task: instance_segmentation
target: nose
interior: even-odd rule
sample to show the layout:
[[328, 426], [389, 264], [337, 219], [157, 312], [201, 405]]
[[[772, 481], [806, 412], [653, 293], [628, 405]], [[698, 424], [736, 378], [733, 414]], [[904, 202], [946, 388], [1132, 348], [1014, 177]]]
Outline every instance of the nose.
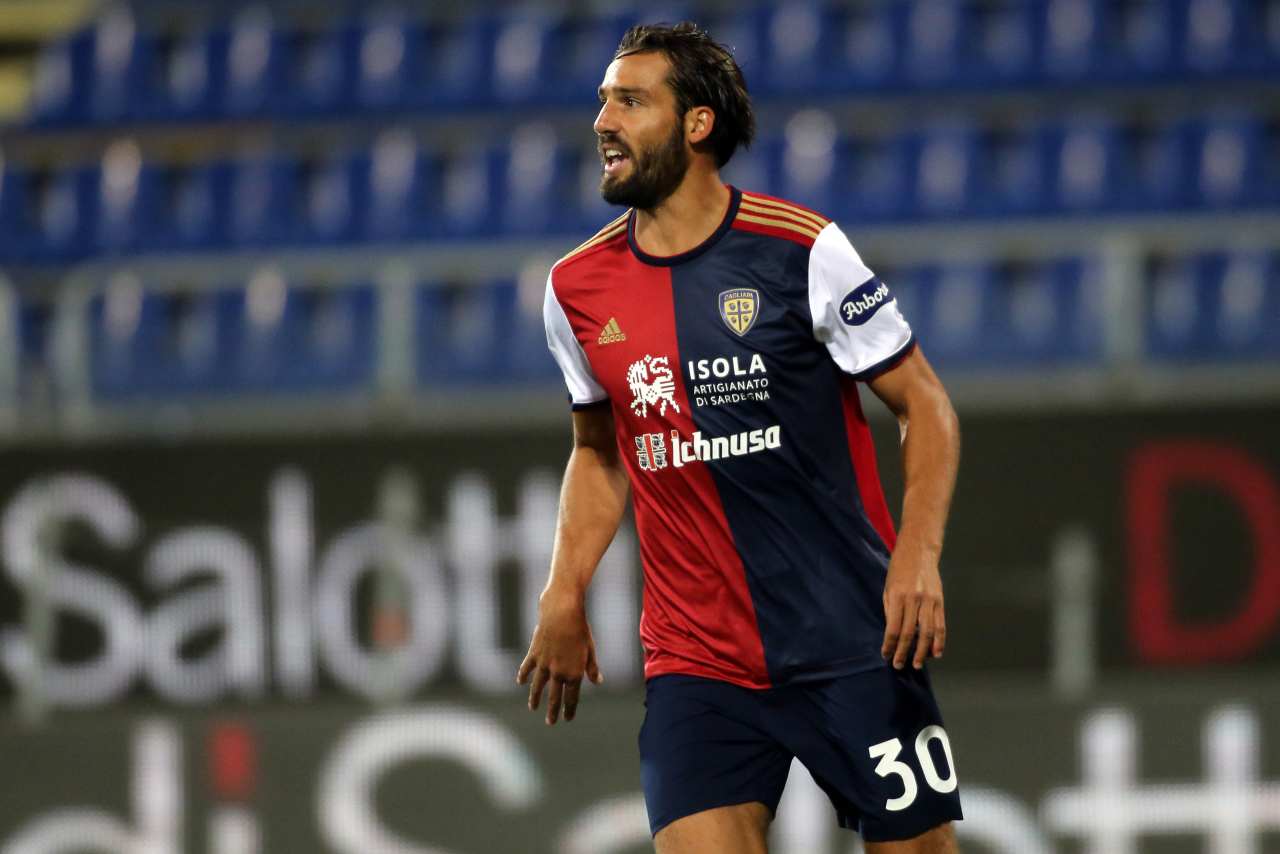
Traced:
[[602, 135], [610, 133], [615, 133], [618, 129], [614, 111], [611, 108], [610, 102], [606, 101], [601, 107], [593, 124], [593, 128], [597, 135]]

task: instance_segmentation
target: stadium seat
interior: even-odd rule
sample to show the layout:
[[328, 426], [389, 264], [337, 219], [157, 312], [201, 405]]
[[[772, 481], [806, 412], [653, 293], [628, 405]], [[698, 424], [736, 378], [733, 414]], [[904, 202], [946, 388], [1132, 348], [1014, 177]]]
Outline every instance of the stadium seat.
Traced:
[[234, 290], [235, 318], [232, 337], [235, 356], [230, 387], [240, 392], [303, 393], [350, 391], [367, 384], [372, 378], [375, 358], [375, 292], [369, 285], [292, 285], [278, 272], [267, 268], [256, 273], [243, 288]]
[[1264, 130], [1257, 118], [1247, 115], [1213, 117], [1207, 120], [1188, 122], [1186, 129], [1190, 159], [1187, 182], [1194, 204], [1210, 208], [1232, 207], [1265, 201], [1266, 179], [1263, 163], [1267, 156]]
[[541, 88], [544, 97], [556, 103], [579, 105], [593, 104], [596, 89], [627, 27], [628, 19], [621, 14], [588, 17], [576, 16], [563, 18], [555, 24], [549, 36], [549, 52], [547, 66], [547, 77]]
[[232, 166], [228, 218], [228, 239], [234, 245], [268, 245], [287, 241], [298, 236], [297, 208], [299, 167], [296, 162], [282, 154], [260, 154], [242, 158]]
[[505, 209], [502, 191], [503, 169], [504, 165], [500, 151], [485, 147], [464, 151], [451, 152], [442, 159], [441, 172], [441, 193], [438, 220], [442, 237], [470, 237], [491, 235], [497, 232]]
[[1022, 216], [1045, 212], [1050, 204], [1047, 182], [1048, 167], [1043, 128], [1023, 125], [984, 132], [976, 148], [977, 161], [974, 176], [974, 189], [969, 200], [971, 209], [978, 213], [993, 216]]
[[[766, 146], [767, 152], [778, 158], [774, 180], [768, 183], [776, 187], [778, 195], [834, 216], [844, 203], [842, 186], [848, 178], [841, 173], [847, 168], [846, 143], [839, 138], [834, 118], [823, 109], [807, 109], [794, 114], [786, 122], [780, 148]], [[767, 192], [765, 188], [747, 187]]]
[[1005, 0], [997, 3], [969, 4], [964, 32], [960, 47], [960, 71], [970, 83], [981, 84], [1031, 81], [1035, 72], [1035, 62], [1040, 50], [1036, 37], [1033, 11], [1035, 4], [1024, 0]]
[[93, 28], [90, 114], [97, 122], [116, 121], [133, 117], [137, 111], [134, 100], [145, 92], [152, 45], [147, 37], [139, 32], [138, 24], [128, 6], [118, 5], [107, 10], [95, 23]]
[[922, 217], [954, 216], [964, 214], [978, 195], [975, 185], [978, 164], [976, 132], [963, 122], [935, 127], [907, 137], [902, 144], [908, 145], [914, 213]]
[[1081, 364], [1100, 360], [1102, 354], [1103, 322], [1097, 262], [1092, 259], [1068, 258], [1011, 267], [1001, 273], [991, 332], [984, 342], [989, 356], [998, 364], [1036, 366]]
[[263, 6], [251, 6], [240, 11], [232, 21], [224, 38], [214, 38], [212, 42], [225, 52], [225, 62], [219, 64], [226, 70], [222, 87], [223, 111], [230, 115], [257, 115], [285, 104], [287, 93], [284, 83], [286, 76], [286, 37], [275, 25], [268, 9]]
[[442, 219], [442, 191], [439, 159], [432, 153], [421, 149], [412, 134], [404, 129], [391, 129], [380, 134], [367, 154], [358, 159], [358, 169], [363, 176], [365, 202], [362, 207], [364, 235], [376, 240], [394, 239], [432, 235]]
[[218, 87], [225, 82], [225, 63], [227, 56], [225, 45], [226, 32], [208, 32], [201, 28], [183, 32], [173, 32], [156, 36], [150, 54], [151, 59], [146, 94], [136, 113], [142, 118], [161, 120], [205, 120], [217, 115], [221, 94]]
[[354, 24], [341, 23], [291, 31], [280, 38], [281, 64], [285, 69], [284, 91], [288, 93], [287, 109], [304, 114], [332, 114], [345, 112], [353, 106], [359, 34]]
[[906, 5], [904, 53], [904, 67], [908, 81], [915, 83], [928, 82], [936, 85], [951, 82], [967, 75], [973, 69], [961, 67], [961, 46], [967, 39], [965, 10], [959, 0], [910, 0]]
[[144, 163], [137, 143], [131, 139], [121, 139], [111, 144], [104, 154], [98, 174], [95, 234], [97, 248], [108, 251], [128, 251], [140, 248], [159, 219], [155, 210], [158, 200], [158, 182], [154, 166]]
[[1194, 72], [1209, 73], [1232, 68], [1245, 69], [1255, 64], [1255, 51], [1250, 50], [1252, 40], [1247, 33], [1251, 23], [1266, 26], [1264, 21], [1249, 22], [1250, 5], [1261, 6], [1240, 0], [1182, 0], [1180, 10], [1185, 21], [1181, 49], [1181, 65]]
[[1173, 70], [1178, 21], [1174, 13], [1174, 3], [1145, 0], [1123, 0], [1104, 5], [1104, 54], [1107, 59], [1109, 76], [1121, 79], [1135, 76], [1148, 78], [1169, 76]]
[[40, 125], [63, 125], [84, 122], [90, 103], [89, 89], [92, 75], [93, 35], [92, 30], [83, 30], [63, 39], [55, 41], [41, 48], [34, 66], [31, 96], [31, 114], [33, 123]]
[[1043, 54], [1042, 72], [1048, 80], [1072, 80], [1090, 76], [1104, 67], [1105, 56], [1103, 8], [1100, 0], [1045, 0], [1037, 9], [1037, 27]]
[[824, 63], [815, 61], [815, 57], [830, 55], [838, 36], [831, 25], [832, 20], [828, 10], [818, 3], [805, 0], [781, 3], [762, 13], [763, 42], [766, 48], [767, 70], [764, 75], [771, 90], [779, 92], [811, 92], [830, 90], [833, 82], [830, 75], [830, 70]]
[[1054, 209], [1063, 212], [1085, 212], [1127, 207], [1133, 205], [1132, 188], [1122, 181], [1120, 140], [1117, 128], [1105, 118], [1083, 116], [1048, 129], [1043, 138], [1050, 190], [1049, 198]]
[[902, 61], [901, 17], [896, 4], [885, 1], [865, 4], [841, 4], [831, 12], [828, 25], [831, 29], [832, 49], [830, 68], [823, 70], [831, 76], [837, 90], [854, 91], [889, 87], [897, 83]]
[[362, 212], [366, 210], [358, 175], [352, 158], [341, 153], [305, 161], [299, 167], [299, 174], [296, 188], [297, 200], [293, 208], [300, 225], [299, 236], [304, 242], [321, 244], [349, 242], [357, 236]]
[[486, 18], [473, 15], [459, 21], [431, 23], [422, 31], [421, 46], [415, 45], [411, 49], [422, 52], [421, 77], [413, 81], [414, 87], [412, 94], [414, 102], [427, 107], [451, 107], [484, 105], [492, 96], [494, 29], [492, 22]]
[[355, 95], [358, 104], [366, 108], [382, 108], [401, 104], [409, 99], [415, 80], [424, 73], [420, 67], [423, 35], [420, 29], [404, 20], [401, 15], [384, 13], [367, 17], [355, 31], [356, 50]]
[[500, 222], [503, 230], [515, 235], [571, 232], [580, 221], [577, 211], [577, 174], [568, 149], [558, 145], [557, 134], [549, 123], [533, 122], [517, 126], [496, 156], [500, 190]]
[[427, 282], [418, 289], [416, 334], [417, 344], [417, 373], [420, 382], [426, 385], [461, 385], [496, 382], [504, 379], [506, 338], [513, 321], [510, 311], [513, 300], [514, 284], [462, 283]]
[[1147, 348], [1153, 358], [1178, 362], [1280, 358], [1280, 336], [1272, 319], [1280, 312], [1280, 271], [1275, 253], [1249, 252], [1214, 252], [1191, 257], [1156, 262], [1147, 288]]
[[865, 220], [896, 220], [912, 214], [913, 162], [909, 140], [897, 137], [860, 135], [847, 140], [848, 161], [847, 180], [842, 189], [849, 201], [846, 209], [850, 218]]
[[100, 179], [97, 168], [92, 166], [72, 166], [62, 169], [38, 172], [33, 175], [28, 210], [28, 233], [31, 237], [30, 254], [34, 259], [54, 261], [69, 261], [84, 258], [92, 248], [93, 224]]
[[103, 398], [159, 398], [224, 392], [229, 386], [229, 309], [234, 305], [234, 294], [227, 291], [203, 291], [191, 293], [152, 292], [118, 277], [90, 305], [91, 378], [95, 394]]

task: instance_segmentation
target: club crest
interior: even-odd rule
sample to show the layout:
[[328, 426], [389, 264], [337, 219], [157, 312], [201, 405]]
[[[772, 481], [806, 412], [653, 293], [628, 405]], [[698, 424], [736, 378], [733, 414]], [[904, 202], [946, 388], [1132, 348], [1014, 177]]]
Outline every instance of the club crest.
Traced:
[[719, 308], [721, 316], [727, 326], [739, 336], [743, 336], [754, 324], [758, 315], [759, 301], [759, 293], [756, 289], [740, 288], [721, 292], [719, 296]]

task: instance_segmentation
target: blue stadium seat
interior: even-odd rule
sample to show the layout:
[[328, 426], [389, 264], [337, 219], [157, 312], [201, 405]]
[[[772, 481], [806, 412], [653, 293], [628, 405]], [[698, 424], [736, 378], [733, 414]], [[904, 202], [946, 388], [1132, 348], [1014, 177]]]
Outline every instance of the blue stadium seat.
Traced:
[[277, 28], [268, 9], [262, 5], [244, 9], [238, 13], [222, 37], [211, 37], [212, 44], [226, 54], [219, 66], [224, 69], [225, 78], [221, 81], [222, 111], [233, 116], [263, 114], [270, 110], [288, 105], [290, 95], [285, 84], [287, 77], [286, 57], [288, 44], [286, 34]]
[[1048, 80], [1063, 81], [1095, 76], [1106, 63], [1105, 24], [1102, 0], [1046, 0], [1036, 7], [1036, 25], [1038, 41], [1042, 46], [1042, 73]]
[[517, 235], [544, 233], [572, 233], [582, 220], [576, 215], [579, 206], [576, 164], [569, 149], [559, 145], [556, 133], [549, 124], [534, 122], [518, 126], [511, 132], [509, 141], [497, 153], [497, 169], [500, 176], [499, 183], [500, 224], [505, 232]]
[[230, 387], [231, 310], [235, 299], [234, 292], [160, 293], [113, 281], [105, 294], [93, 298], [90, 311], [90, 333], [92, 384], [95, 394], [105, 399], [154, 398], [223, 393]]
[[1262, 3], [1254, 3], [1247, 0], [1179, 0], [1175, 3], [1185, 23], [1182, 33], [1180, 63], [1185, 69], [1202, 74], [1234, 69], [1255, 70], [1261, 67], [1260, 54], [1250, 30], [1266, 33], [1266, 22], [1262, 20], [1250, 20], [1252, 12], [1261, 11]]
[[356, 169], [360, 177], [356, 186], [362, 186], [363, 234], [374, 240], [396, 239], [434, 234], [443, 215], [441, 175], [439, 159], [433, 153], [422, 150], [410, 132], [403, 129], [393, 129], [380, 134], [367, 154], [357, 158]]
[[363, 21], [358, 27], [354, 37], [356, 44], [355, 96], [358, 103], [366, 108], [379, 108], [399, 105], [411, 100], [416, 82], [426, 77], [423, 61], [424, 33], [421, 28], [406, 21], [399, 14], [376, 14]]
[[831, 90], [833, 82], [829, 67], [818, 58], [828, 56], [838, 47], [839, 34], [833, 26], [830, 11], [812, 0], [798, 0], [790, 3], [779, 4], [763, 12], [763, 41], [766, 48], [767, 69], [761, 80], [767, 78], [769, 88], [778, 92], [807, 92]]
[[1234, 115], [1186, 122], [1185, 132], [1188, 138], [1189, 165], [1187, 183], [1193, 203], [1208, 208], [1223, 208], [1259, 203], [1266, 200], [1266, 181], [1264, 162], [1267, 157], [1265, 132], [1258, 118], [1247, 115]]
[[486, 283], [452, 283], [428, 282], [418, 289], [416, 329], [418, 380], [425, 385], [465, 385], [496, 382], [504, 379], [506, 338], [513, 322], [510, 312], [515, 284], [493, 285]]
[[[765, 151], [775, 162], [772, 179], [769, 184], [777, 187], [777, 194], [833, 216], [844, 207], [848, 177], [845, 173], [848, 168], [847, 143], [839, 137], [834, 118], [822, 109], [808, 109], [796, 113], [787, 120], [780, 144], [763, 143]], [[747, 188], [768, 192], [764, 187], [751, 186]]]
[[916, 334], [932, 360], [945, 368], [965, 368], [983, 365], [990, 357], [985, 351], [989, 334], [993, 332], [994, 298], [998, 282], [994, 268], [984, 264], [952, 264], [945, 266], [928, 266], [898, 273], [894, 286], [905, 297], [904, 308]]
[[984, 133], [977, 147], [978, 162], [975, 171], [975, 191], [970, 198], [970, 206], [975, 212], [997, 216], [1022, 216], [1043, 213], [1050, 207], [1050, 188], [1048, 184], [1049, 164], [1046, 159], [1043, 128], [1032, 126], [1020, 126]]
[[295, 189], [297, 196], [293, 209], [299, 227], [296, 233], [304, 242], [324, 244], [349, 242], [358, 235], [362, 214], [366, 209], [358, 174], [351, 156], [337, 154], [301, 164]]
[[441, 160], [441, 195], [437, 217], [441, 235], [448, 237], [467, 237], [490, 236], [498, 232], [504, 208], [502, 190], [503, 176], [503, 163], [500, 151], [484, 147], [465, 151], [451, 152]]
[[266, 154], [241, 158], [231, 169], [227, 234], [230, 242], [236, 245], [269, 245], [295, 239], [300, 233], [296, 207], [299, 167], [297, 163], [281, 154]]
[[1003, 0], [1002, 2], [970, 4], [966, 10], [967, 18], [960, 48], [960, 72], [966, 80], [975, 84], [1030, 81], [1036, 72], [1035, 63], [1041, 52], [1034, 20], [1035, 3], [1024, 0]]
[[831, 61], [825, 70], [838, 90], [860, 90], [882, 88], [897, 84], [903, 63], [902, 15], [898, 4], [879, 0], [865, 4], [841, 4], [832, 10], [828, 23], [831, 30], [832, 50]]
[[915, 215], [924, 217], [953, 216], [964, 214], [977, 197], [976, 186], [978, 167], [977, 136], [974, 128], [962, 123], [954, 123], [909, 135], [904, 142], [909, 147], [912, 201]]
[[197, 30], [164, 34], [154, 38], [149, 55], [150, 59], [145, 96], [137, 107], [137, 114], [140, 118], [166, 120], [204, 120], [217, 115], [221, 102], [221, 87], [226, 81], [226, 32]]
[[112, 144], [104, 154], [98, 174], [96, 213], [94, 232], [97, 248], [108, 251], [127, 251], [139, 249], [146, 241], [160, 219], [158, 212], [160, 186], [155, 167], [143, 160], [137, 143], [130, 139], [121, 139]]
[[358, 54], [360, 44], [359, 31], [354, 24], [342, 23], [313, 29], [297, 29], [280, 37], [281, 63], [285, 69], [284, 91], [289, 93], [288, 109], [304, 114], [320, 114], [339, 113], [352, 108], [356, 83]]
[[1146, 289], [1146, 319], [1147, 351], [1153, 358], [1175, 362], [1236, 360], [1280, 357], [1280, 336], [1272, 319], [1280, 312], [1280, 273], [1274, 253], [1213, 253], [1155, 262]]
[[64, 169], [36, 173], [31, 176], [30, 191], [27, 195], [26, 232], [30, 237], [29, 256], [36, 260], [69, 261], [84, 258], [92, 247], [99, 178], [97, 167], [88, 166], [72, 166]]
[[1050, 189], [1049, 197], [1054, 210], [1065, 212], [1091, 212], [1132, 206], [1134, 202], [1131, 185], [1123, 181], [1121, 149], [1118, 129], [1108, 119], [1085, 116], [1047, 129], [1043, 137]]
[[233, 165], [228, 162], [190, 164], [171, 164], [155, 167], [157, 220], [150, 224], [145, 240], [147, 247], [156, 249], [198, 250], [215, 248], [227, 244]]
[[550, 33], [547, 78], [541, 89], [545, 97], [558, 103], [571, 104], [591, 104], [596, 90], [629, 23], [628, 17], [613, 14], [588, 17], [569, 17], [557, 22]]
[[138, 24], [128, 6], [118, 5], [111, 8], [96, 21], [92, 29], [92, 65], [90, 111], [91, 117], [100, 122], [116, 121], [134, 117], [139, 111], [139, 104], [144, 101], [152, 49], [151, 40], [139, 31]]
[[962, 46], [968, 39], [966, 10], [959, 0], [909, 0], [907, 5], [904, 36], [904, 69], [908, 80], [914, 83], [928, 83], [934, 85], [944, 85], [969, 75], [973, 67], [963, 67], [961, 61]]
[[484, 104], [491, 98], [493, 73], [494, 27], [489, 19], [474, 14], [459, 21], [431, 23], [423, 30], [419, 44], [411, 49], [421, 52], [421, 77], [414, 81], [414, 101], [429, 107], [452, 106], [474, 106]]
[[1169, 76], [1174, 69], [1176, 45], [1180, 38], [1180, 22], [1172, 2], [1152, 2], [1148, 0], [1114, 1], [1105, 5], [1104, 42], [1104, 55], [1108, 64], [1104, 67], [1111, 77], [1120, 79], [1136, 76], [1154, 78]]
[[93, 34], [91, 30], [83, 30], [68, 37], [52, 42], [41, 48], [35, 63], [31, 95], [31, 120], [38, 125], [62, 125], [79, 123], [85, 119], [89, 107], [93, 57]]
[[1090, 259], [1068, 258], [1007, 269], [1000, 277], [991, 326], [984, 342], [986, 352], [993, 364], [1015, 366], [1077, 365], [1101, 360], [1104, 322], [1097, 261]]
[[914, 163], [909, 142], [905, 137], [855, 137], [847, 141], [848, 159], [847, 180], [844, 191], [849, 200], [846, 217], [863, 220], [893, 220], [908, 217], [913, 214], [911, 191], [914, 184], [913, 167]]
[[263, 270], [253, 276], [244, 288], [235, 290], [231, 301], [233, 354], [231, 386], [237, 392], [304, 393], [352, 391], [368, 385], [374, 375], [376, 349], [375, 336], [376, 296], [373, 287], [364, 284], [315, 286], [290, 285], [277, 271]]
[[29, 248], [30, 236], [29, 207], [30, 179], [28, 172], [10, 158], [0, 155], [0, 259], [7, 261], [18, 261]]

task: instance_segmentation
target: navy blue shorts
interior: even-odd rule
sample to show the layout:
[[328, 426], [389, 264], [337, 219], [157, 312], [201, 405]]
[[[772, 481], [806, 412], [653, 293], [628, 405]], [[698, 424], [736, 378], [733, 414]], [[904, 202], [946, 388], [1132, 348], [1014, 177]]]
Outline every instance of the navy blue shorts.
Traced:
[[803, 763], [834, 804], [840, 826], [858, 831], [868, 842], [911, 839], [947, 821], [962, 819], [957, 777], [947, 736], [925, 671], [906, 667], [900, 672], [887, 665], [868, 672], [762, 690], [752, 690], [716, 680], [684, 675], [660, 675], [647, 682], [645, 719], [639, 737], [643, 786], [652, 834], [678, 819], [711, 808], [759, 801], [775, 812], [794, 756]]

